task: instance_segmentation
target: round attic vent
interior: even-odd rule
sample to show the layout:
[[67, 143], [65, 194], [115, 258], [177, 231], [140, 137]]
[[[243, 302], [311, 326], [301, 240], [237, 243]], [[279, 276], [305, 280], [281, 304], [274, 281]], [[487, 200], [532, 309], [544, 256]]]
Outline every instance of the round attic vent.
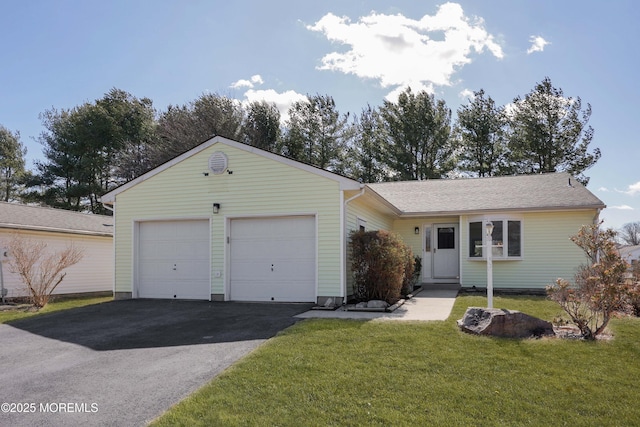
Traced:
[[220, 152], [214, 152], [209, 159], [209, 168], [211, 172], [215, 175], [221, 174], [225, 172], [228, 166], [228, 158], [224, 153]]

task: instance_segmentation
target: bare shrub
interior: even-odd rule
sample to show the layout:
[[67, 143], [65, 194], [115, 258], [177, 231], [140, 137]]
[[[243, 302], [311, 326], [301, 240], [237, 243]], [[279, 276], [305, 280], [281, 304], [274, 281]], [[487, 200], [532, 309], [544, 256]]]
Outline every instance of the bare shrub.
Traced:
[[612, 315], [616, 312], [632, 313], [632, 302], [635, 292], [634, 287], [624, 282], [624, 274], [627, 269], [628, 265], [619, 255], [615, 247], [615, 230], [600, 230], [601, 223], [588, 226], [583, 226], [580, 231], [570, 239], [583, 250], [589, 259], [589, 264], [581, 266], [575, 276], [575, 286], [571, 285], [569, 281], [561, 278], [556, 280], [556, 284], [547, 287], [547, 293], [550, 299], [559, 303], [563, 310], [568, 314], [572, 322], [579, 328], [583, 338], [593, 340], [604, 331]]
[[414, 272], [414, 259], [411, 249], [403, 243], [399, 237], [392, 233], [382, 230], [376, 231], [355, 231], [351, 233], [351, 246], [352, 268], [355, 284], [355, 294], [358, 299], [365, 300], [383, 300], [391, 304], [395, 303], [400, 297], [403, 285], [408, 287]]
[[9, 245], [11, 256], [9, 263], [10, 268], [13, 273], [19, 274], [29, 294], [30, 301], [36, 308], [43, 308], [48, 302], [52, 293], [62, 281], [66, 275], [65, 269], [79, 262], [83, 256], [82, 250], [76, 247], [71, 243], [64, 249], [53, 252], [47, 252], [47, 244], [43, 241], [33, 240], [14, 234], [9, 241]]

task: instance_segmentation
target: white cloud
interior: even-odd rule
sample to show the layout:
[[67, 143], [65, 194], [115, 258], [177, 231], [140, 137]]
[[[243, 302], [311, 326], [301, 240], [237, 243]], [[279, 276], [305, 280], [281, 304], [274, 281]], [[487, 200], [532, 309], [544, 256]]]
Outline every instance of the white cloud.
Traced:
[[245, 99], [241, 101], [245, 105], [252, 102], [259, 101], [264, 101], [275, 104], [281, 115], [281, 121], [283, 122], [289, 119], [288, 111], [292, 104], [298, 101], [307, 101], [307, 96], [296, 92], [292, 90], [288, 90], [284, 92], [278, 92], [273, 89], [255, 89], [256, 86], [264, 85], [264, 81], [260, 74], [256, 74], [247, 79], [241, 79], [231, 84], [230, 87], [236, 89], [243, 88], [247, 88], [243, 95]]
[[610, 190], [606, 187], [599, 187], [597, 190], [597, 191], [602, 192], [609, 192]]
[[264, 83], [262, 77], [258, 74], [251, 76], [251, 81], [252, 83], [260, 85]]
[[633, 184], [629, 185], [628, 189], [625, 193], [630, 195], [634, 195], [640, 193], [640, 181]]
[[410, 85], [415, 92], [423, 89], [433, 92], [434, 86], [447, 86], [452, 84], [452, 76], [463, 66], [470, 63], [472, 51], [479, 54], [486, 49], [499, 59], [504, 57], [502, 49], [485, 29], [483, 19], [465, 17], [462, 7], [455, 3], [447, 3], [439, 7], [435, 15], [425, 15], [419, 21], [400, 15], [386, 15], [373, 12], [353, 23], [348, 17], [339, 17], [331, 13], [324, 16], [313, 25], [307, 26], [309, 30], [323, 33], [327, 39], [335, 43], [349, 46], [349, 50], [342, 52], [335, 51], [325, 55], [318, 69], [337, 71], [379, 81], [381, 86], [395, 88], [388, 97], [394, 97], [400, 91]]
[[281, 121], [284, 122], [289, 119], [288, 111], [292, 104], [298, 101], [307, 101], [307, 96], [296, 92], [292, 90], [290, 90], [283, 92], [278, 92], [272, 89], [259, 90], [250, 89], [244, 93], [247, 103], [264, 100], [269, 103], [274, 103], [280, 112], [281, 116]]
[[630, 206], [626, 205], [616, 205], [618, 206], [613, 206], [609, 207], [610, 209], [623, 210], [634, 210], [634, 208]]
[[536, 52], [542, 52], [544, 49], [546, 45], [550, 44], [550, 42], [546, 41], [543, 37], [539, 36], [530, 36], [529, 40], [532, 44], [530, 48], [527, 50], [527, 54], [530, 54]]
[[459, 93], [459, 97], [463, 99], [467, 100], [467, 99], [472, 101], [475, 99], [475, 95], [473, 91], [469, 89], [464, 89]]
[[231, 84], [230, 87], [235, 89], [240, 88], [246, 87], [250, 88], [254, 86], [253, 85], [251, 82], [251, 81], [245, 79], [241, 79]]
[[262, 77], [258, 74], [252, 76], [249, 80], [245, 79], [241, 79], [231, 84], [230, 87], [236, 89], [245, 87], [249, 88], [253, 88], [255, 84], [256, 85], [260, 85], [264, 83]]
[[640, 181], [637, 182], [628, 186], [627, 190], [621, 190], [615, 189], [616, 192], [625, 194], [631, 196], [635, 196], [635, 195], [640, 193]]

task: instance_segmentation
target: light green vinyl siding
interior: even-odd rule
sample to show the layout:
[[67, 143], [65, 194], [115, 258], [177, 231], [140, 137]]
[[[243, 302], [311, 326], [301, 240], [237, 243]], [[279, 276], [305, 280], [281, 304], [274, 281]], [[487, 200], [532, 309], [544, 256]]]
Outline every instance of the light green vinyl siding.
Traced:
[[[393, 231], [393, 218], [389, 215], [384, 213], [377, 209], [375, 202], [371, 201], [366, 195], [355, 199], [347, 204], [346, 225], [347, 230], [345, 238], [347, 239], [346, 261], [347, 295], [353, 295], [353, 277], [351, 272], [350, 251], [348, 245], [350, 232], [358, 229], [358, 219], [366, 220], [366, 231], [381, 230]], [[351, 196], [354, 194], [349, 194], [346, 198]]]
[[367, 231], [374, 230], [386, 230], [391, 231], [393, 227], [393, 220], [390, 216], [383, 213], [376, 209], [373, 203], [360, 197], [348, 203], [347, 216], [346, 220], [347, 226], [347, 231], [357, 230], [358, 218], [362, 219], [366, 221], [366, 227]]
[[[224, 144], [215, 144], [124, 191], [116, 196], [116, 279], [116, 292], [132, 292], [134, 263], [133, 242], [134, 221], [169, 219], [209, 218], [211, 226], [211, 293], [223, 295], [225, 279], [225, 217], [314, 214], [317, 219], [317, 237], [318, 295], [339, 295], [341, 279], [340, 264], [340, 215], [341, 209], [339, 183], [335, 181], [269, 158]], [[228, 157], [228, 165], [233, 174], [204, 175], [208, 170], [208, 160], [211, 154], [222, 150]], [[221, 205], [219, 214], [212, 214], [213, 202]], [[216, 272], [221, 272], [221, 277], [216, 277]]]
[[[542, 288], [554, 282], [556, 278], [561, 277], [572, 280], [578, 266], [587, 261], [582, 250], [569, 240], [570, 236], [576, 234], [583, 224], [592, 224], [596, 212], [592, 211], [546, 212], [513, 214], [513, 218], [522, 220], [522, 258], [517, 260], [497, 260], [493, 262], [493, 283], [495, 288]], [[475, 286], [486, 287], [486, 261], [469, 259], [469, 234], [468, 225], [470, 218], [464, 215], [461, 219], [461, 284], [465, 287]], [[472, 216], [471, 221], [477, 220]]]

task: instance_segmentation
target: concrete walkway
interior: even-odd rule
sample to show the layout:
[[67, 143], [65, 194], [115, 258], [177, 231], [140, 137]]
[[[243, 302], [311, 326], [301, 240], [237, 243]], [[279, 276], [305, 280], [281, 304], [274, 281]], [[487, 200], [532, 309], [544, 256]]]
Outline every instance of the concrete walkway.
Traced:
[[449, 317], [458, 292], [457, 290], [423, 290], [413, 298], [407, 301], [393, 312], [374, 312], [348, 311], [341, 308], [332, 311], [324, 310], [309, 310], [295, 316], [301, 318], [330, 318], [376, 320], [393, 320], [416, 321], [445, 320]]

